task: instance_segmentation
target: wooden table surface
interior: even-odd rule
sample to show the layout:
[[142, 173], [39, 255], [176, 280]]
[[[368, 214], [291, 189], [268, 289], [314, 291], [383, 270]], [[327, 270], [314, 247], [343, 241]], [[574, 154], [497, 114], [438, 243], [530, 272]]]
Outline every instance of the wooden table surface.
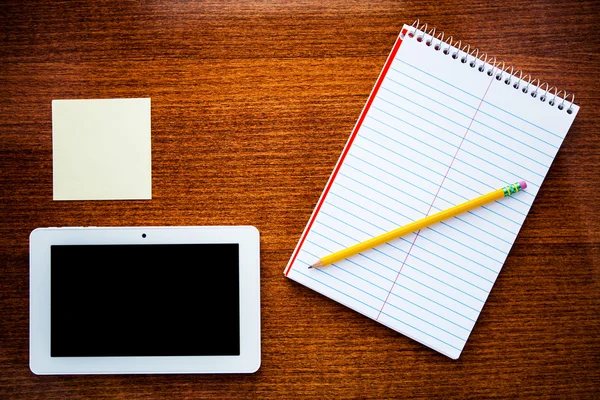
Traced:
[[[53, 1], [41, 2], [13, 0], [0, 4], [0, 399], [9, 398], [445, 398], [491, 397], [600, 398], [600, 201], [600, 87], [600, 5], [594, 1], [493, 2], [480, 0], [442, 4], [424, 1], [225, 1]], [[283, 277], [283, 271], [403, 23], [411, 23], [418, 18], [553, 85], [574, 92], [581, 110], [565, 140], [458, 362], [452, 360]], [[256, 374], [240, 375], [34, 376], [28, 369], [28, 234], [38, 226], [255, 225], [261, 232], [262, 367]], [[150, 97], [152, 102], [152, 201], [52, 201], [51, 99]]]

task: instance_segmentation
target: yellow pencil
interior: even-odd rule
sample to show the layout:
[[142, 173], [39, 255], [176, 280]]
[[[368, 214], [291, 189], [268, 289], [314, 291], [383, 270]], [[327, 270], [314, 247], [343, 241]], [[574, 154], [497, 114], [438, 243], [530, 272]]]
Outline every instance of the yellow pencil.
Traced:
[[511, 195], [525, 189], [527, 186], [526, 182], [520, 181], [476, 198], [440, 212], [411, 223], [352, 246], [329, 255], [322, 258], [308, 268], [320, 268], [334, 263], [403, 236], [410, 233], [415, 232], [441, 221], [489, 203]]

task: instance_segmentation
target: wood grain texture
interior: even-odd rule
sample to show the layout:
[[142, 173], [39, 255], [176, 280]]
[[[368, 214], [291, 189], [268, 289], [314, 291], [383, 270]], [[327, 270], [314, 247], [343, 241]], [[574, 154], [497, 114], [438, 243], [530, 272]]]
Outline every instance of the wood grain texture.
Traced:
[[[0, 8], [0, 398], [380, 398], [597, 398], [600, 391], [600, 183], [600, 34], [600, 7], [596, 1], [493, 2], [476, 0], [446, 3], [418, 1], [227, 1], [4, 1]], [[288, 279], [282, 273], [403, 23], [411, 23], [418, 18], [553, 85], [574, 92], [581, 110], [556, 159], [459, 360], [451, 360]], [[35, 376], [28, 370], [28, 234], [37, 226], [235, 225], [252, 224], [261, 231], [262, 368], [254, 375]], [[52, 202], [51, 99], [151, 97], [153, 200]]]

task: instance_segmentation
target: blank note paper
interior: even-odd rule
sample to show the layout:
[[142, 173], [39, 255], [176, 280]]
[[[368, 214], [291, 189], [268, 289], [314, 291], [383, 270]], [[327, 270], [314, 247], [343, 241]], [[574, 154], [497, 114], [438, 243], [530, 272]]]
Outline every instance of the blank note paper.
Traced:
[[53, 158], [53, 200], [90, 200], [151, 199], [151, 145], [150, 98], [132, 99], [52, 100]]
[[[547, 172], [579, 108], [542, 85], [538, 87], [443, 43], [420, 31], [405, 25], [392, 51], [350, 138], [284, 272], [286, 276], [454, 359], [459, 357]], [[529, 183], [525, 191], [395, 240], [322, 269], [306, 269], [321, 257], [520, 180]]]

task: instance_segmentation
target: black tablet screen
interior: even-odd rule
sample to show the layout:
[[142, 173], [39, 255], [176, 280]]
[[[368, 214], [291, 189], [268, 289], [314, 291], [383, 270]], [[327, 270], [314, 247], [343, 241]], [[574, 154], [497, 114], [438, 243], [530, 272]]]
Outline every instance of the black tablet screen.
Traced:
[[170, 245], [51, 245], [51, 357], [130, 356], [223, 356], [240, 355], [239, 261], [239, 244], [178, 244]]

